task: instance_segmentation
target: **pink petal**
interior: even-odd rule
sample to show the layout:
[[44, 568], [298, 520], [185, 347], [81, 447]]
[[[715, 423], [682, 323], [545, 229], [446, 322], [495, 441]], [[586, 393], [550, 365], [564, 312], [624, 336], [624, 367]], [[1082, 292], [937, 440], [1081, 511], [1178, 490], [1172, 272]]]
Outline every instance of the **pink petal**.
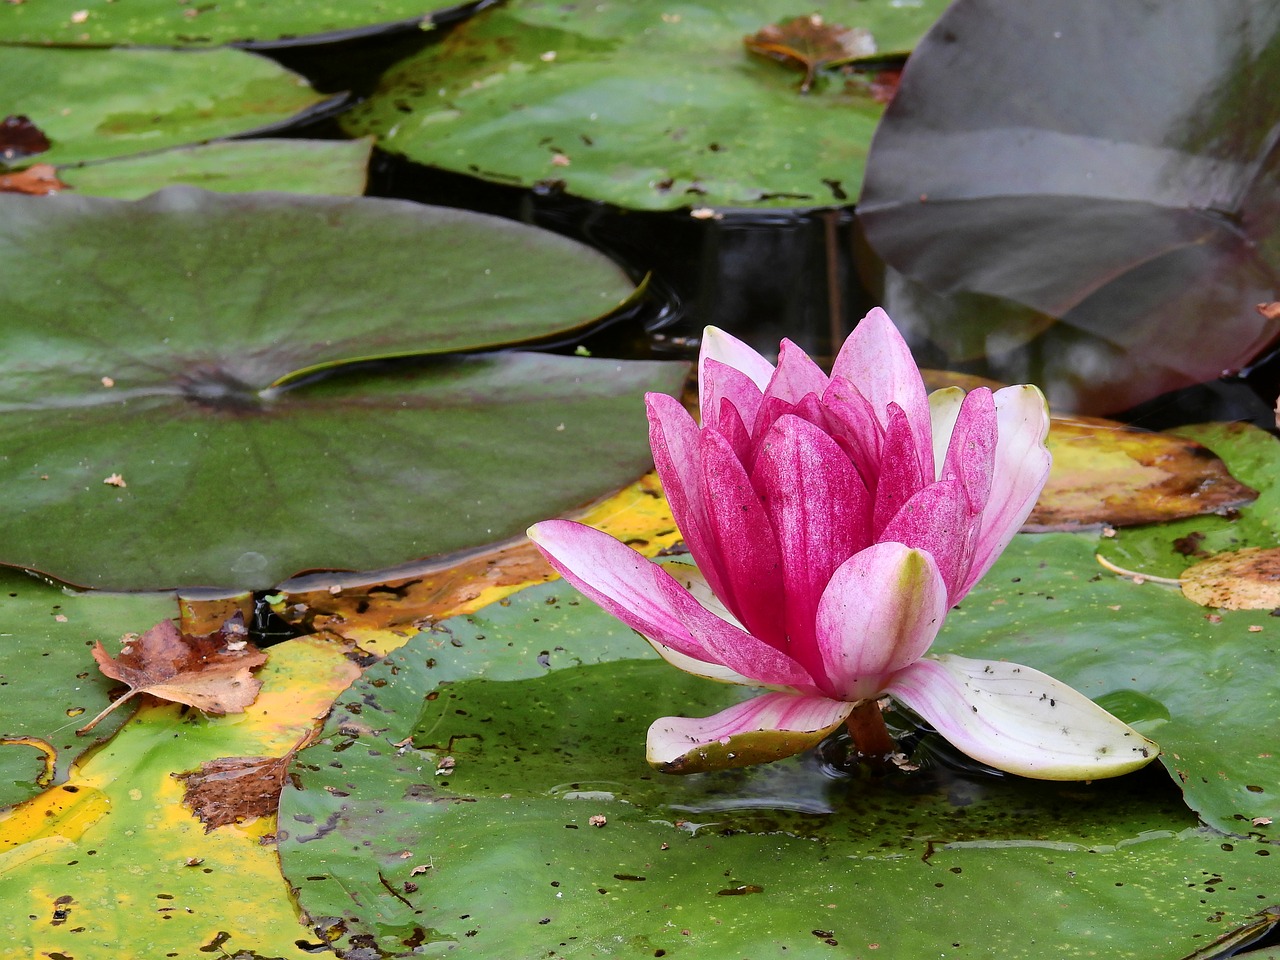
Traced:
[[932, 444], [927, 431], [930, 420], [928, 399], [919, 370], [904, 340], [886, 313], [880, 308], [874, 308], [860, 321], [841, 349], [833, 365], [832, 376], [847, 378], [869, 402], [883, 426], [887, 428], [887, 412], [890, 404], [895, 403], [906, 413], [918, 445], [917, 456], [927, 476], [934, 476]]
[[939, 474], [939, 479], [947, 480], [954, 479], [962, 483], [975, 513], [981, 512], [988, 501], [991, 489], [998, 427], [996, 410], [990, 390], [984, 387], [973, 390], [965, 396], [952, 431], [949, 446]]
[[1116, 776], [1138, 769], [1157, 757], [1159, 747], [1070, 687], [1034, 669], [1001, 661], [983, 661], [948, 655], [917, 661], [895, 676], [885, 691], [922, 716], [946, 739], [969, 756], [998, 769], [1023, 776], [1051, 780], [1083, 780]]
[[705, 548], [714, 554], [714, 561], [706, 563], [695, 553], [695, 558], [716, 595], [749, 632], [779, 650], [786, 649], [783, 617], [786, 606], [782, 565], [773, 524], [742, 464], [727, 440], [712, 430], [704, 430], [702, 453], [702, 484], [698, 494], [704, 506], [706, 517]]
[[814, 688], [812, 678], [790, 658], [707, 610], [661, 566], [651, 562], [615, 539], [582, 523], [549, 519], [529, 529], [530, 538], [560, 575], [597, 605], [649, 639], [702, 662], [723, 665], [762, 684]]
[[905, 504], [925, 486], [926, 478], [933, 478], [932, 468], [927, 470], [919, 460], [915, 438], [906, 414], [894, 403], [889, 408], [876, 486], [872, 525], [877, 539], [881, 539], [879, 533], [899, 512]]
[[1045, 444], [1049, 426], [1049, 412], [1043, 395], [1035, 386], [1019, 385], [1002, 389], [993, 394], [999, 429], [993, 467], [991, 492], [981, 517], [971, 569], [962, 589], [962, 595], [989, 569], [1022, 525], [1033, 508], [1049, 475], [1051, 456]]
[[704, 330], [701, 345], [699, 368], [700, 383], [707, 382], [705, 365], [708, 360], [713, 360], [739, 371], [752, 380], [761, 392], [766, 388], [774, 372], [774, 365], [743, 341], [717, 327], [708, 325]]
[[948, 610], [947, 587], [931, 555], [896, 543], [882, 543], [870, 547], [851, 557], [834, 573], [817, 610], [817, 638], [832, 696], [852, 701], [876, 696], [888, 675], [918, 660], [930, 647]]
[[762, 443], [752, 479], [770, 517], [780, 553], [786, 601], [785, 619], [789, 653], [816, 677], [821, 677], [822, 660], [815, 641], [815, 618], [819, 602], [834, 571], [867, 542], [869, 497], [855, 469], [833, 439], [811, 423], [790, 415], [778, 419]]
[[719, 589], [725, 579], [717, 562], [718, 554], [709, 526], [702, 489], [702, 437], [700, 429], [678, 400], [665, 394], [652, 393], [645, 395], [650, 429], [650, 442], [656, 469], [674, 519], [694, 559], [715, 589]]
[[648, 730], [647, 760], [666, 773], [692, 773], [768, 762], [784, 758], [814, 746], [840, 725], [852, 710], [854, 704], [818, 697], [779, 693], [768, 693], [735, 705], [708, 718], [667, 717], [655, 721]]
[[828, 386], [828, 377], [803, 350], [790, 340], [785, 339], [781, 342], [778, 365], [764, 393], [766, 398], [775, 397], [793, 404], [811, 394], [821, 397]]
[[870, 404], [850, 381], [842, 377], [833, 377], [821, 403], [828, 415], [824, 427], [845, 450], [863, 478], [868, 489], [873, 491], [879, 473], [884, 435], [884, 429]]
[[877, 542], [894, 542], [930, 553], [949, 589], [949, 605], [958, 602], [963, 596], [962, 588], [970, 568], [977, 535], [977, 516], [961, 483], [953, 480], [934, 483], [919, 492], [907, 502], [877, 538]]
[[700, 380], [699, 385], [700, 411], [703, 424], [723, 430], [722, 420], [726, 404], [736, 411], [742, 422], [748, 424], [754, 421], [763, 396], [759, 387], [744, 373], [713, 358], [704, 357], [700, 366]]

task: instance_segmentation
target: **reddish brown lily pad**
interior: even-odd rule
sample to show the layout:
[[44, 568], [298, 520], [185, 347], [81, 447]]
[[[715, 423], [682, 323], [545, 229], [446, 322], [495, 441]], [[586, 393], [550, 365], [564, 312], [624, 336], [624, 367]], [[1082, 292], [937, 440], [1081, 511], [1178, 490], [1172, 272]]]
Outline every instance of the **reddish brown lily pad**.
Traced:
[[742, 41], [750, 52], [802, 69], [806, 73], [799, 92], [808, 93], [812, 87], [819, 71], [825, 67], [867, 56], [876, 53], [876, 43], [869, 30], [826, 22], [818, 13], [768, 25]]

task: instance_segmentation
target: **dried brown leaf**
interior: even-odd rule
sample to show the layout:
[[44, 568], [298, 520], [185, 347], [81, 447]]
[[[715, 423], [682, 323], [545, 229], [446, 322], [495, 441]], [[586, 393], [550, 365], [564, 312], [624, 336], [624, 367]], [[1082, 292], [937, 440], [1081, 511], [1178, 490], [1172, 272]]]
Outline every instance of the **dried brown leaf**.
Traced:
[[874, 54], [876, 50], [875, 42], [870, 32], [861, 28], [852, 28], [836, 24], [829, 24], [818, 14], [798, 17], [766, 26], [755, 34], [743, 38], [744, 45], [751, 52], [803, 70], [805, 74], [800, 90], [807, 93], [812, 87], [818, 71], [825, 67]]
[[15, 193], [41, 196], [55, 193], [65, 189], [70, 189], [69, 185], [58, 179], [55, 166], [47, 164], [36, 164], [24, 170], [14, 173], [0, 174], [0, 193]]
[[1207, 607], [1236, 610], [1247, 609], [1272, 610], [1280, 608], [1280, 548], [1246, 548], [1239, 551], [1220, 553], [1185, 570], [1180, 578], [1182, 591], [1189, 600]]
[[46, 135], [25, 115], [9, 115], [0, 122], [0, 162], [7, 163], [47, 151], [51, 145]]
[[184, 782], [184, 801], [204, 824], [207, 833], [222, 826], [276, 814], [291, 754], [281, 757], [254, 756], [220, 758], [203, 763], [197, 770], [170, 775]]
[[108, 713], [141, 692], [164, 700], [186, 704], [215, 715], [241, 712], [256, 699], [261, 682], [252, 676], [252, 671], [266, 662], [267, 655], [249, 642], [242, 621], [237, 617], [227, 621], [219, 631], [200, 636], [183, 635], [172, 620], [163, 621], [140, 636], [126, 635], [119, 656], [113, 658], [99, 640], [92, 652], [103, 674], [128, 684], [128, 691], [77, 732], [82, 734], [88, 731]]

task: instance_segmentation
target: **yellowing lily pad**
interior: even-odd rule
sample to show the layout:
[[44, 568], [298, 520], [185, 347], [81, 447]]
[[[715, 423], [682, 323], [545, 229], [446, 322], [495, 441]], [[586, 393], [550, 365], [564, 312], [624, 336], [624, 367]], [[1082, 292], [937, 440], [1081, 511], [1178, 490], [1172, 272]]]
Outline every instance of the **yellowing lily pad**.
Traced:
[[1180, 578], [1182, 591], [1187, 598], [1204, 606], [1234, 610], [1272, 610], [1280, 608], [1280, 548], [1266, 548], [1250, 547], [1239, 551], [1222, 553], [1188, 568]]
[[1200, 443], [1174, 435], [1143, 431], [1098, 418], [1054, 418], [1047, 443], [1054, 457], [1051, 475], [1025, 529], [1038, 532], [1063, 531], [1104, 524], [1124, 526], [1158, 522], [1209, 513], [1221, 513], [1254, 500], [1258, 492], [1234, 479], [1220, 459]]

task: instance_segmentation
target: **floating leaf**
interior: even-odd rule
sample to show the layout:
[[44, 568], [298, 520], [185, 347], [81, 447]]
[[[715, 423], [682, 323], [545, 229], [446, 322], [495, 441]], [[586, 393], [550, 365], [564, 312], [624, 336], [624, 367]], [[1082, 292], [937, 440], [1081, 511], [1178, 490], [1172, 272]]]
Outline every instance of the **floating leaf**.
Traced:
[[[537, 519], [574, 509], [628, 482], [651, 465], [644, 432], [642, 393], [680, 388], [685, 365], [519, 354], [455, 359], [298, 381], [353, 361], [505, 346], [527, 338], [572, 334], [626, 300], [634, 289], [620, 269], [603, 256], [558, 236], [500, 219], [402, 202], [257, 194], [226, 196], [175, 188], [134, 204], [80, 197], [7, 198], [0, 226], [0, 304], [10, 319], [0, 337], [0, 425], [8, 441], [0, 472], [11, 505], [0, 525], [2, 560], [88, 585], [136, 588], [183, 585], [266, 588], [305, 568], [375, 569], [515, 536]], [[379, 291], [376, 313], [368, 308], [369, 289]], [[118, 474], [126, 487], [103, 483]]]
[[[325, 98], [311, 90], [303, 78], [262, 57], [239, 50], [177, 52], [161, 50], [75, 50], [0, 46], [0, 89], [5, 89], [7, 109], [20, 111], [48, 137], [50, 147], [39, 155], [41, 162], [59, 164], [123, 156], [269, 129], [321, 103]], [[0, 18], [21, 8], [0, 4]]]
[[1257, 492], [1235, 480], [1214, 453], [1196, 442], [1173, 435], [1136, 430], [1115, 422], [1089, 418], [1054, 418], [1048, 441], [1054, 460], [1050, 478], [1024, 529], [1036, 531], [1064, 530], [1102, 524], [1121, 526], [1150, 523], [1209, 513], [1223, 513], [1255, 499]]
[[0, 160], [7, 164], [49, 150], [50, 143], [47, 137], [28, 117], [21, 115], [8, 115], [0, 124]]
[[750, 52], [802, 69], [806, 74], [799, 90], [804, 93], [810, 92], [820, 69], [876, 54], [875, 40], [868, 30], [828, 23], [817, 13], [766, 26], [743, 40], [744, 44]]
[[999, 337], [992, 342], [994, 375], [1042, 382], [1055, 406], [1086, 412], [1110, 412], [1247, 363], [1280, 332], [1280, 324], [1258, 314], [1254, 304], [1274, 299], [1280, 270], [1277, 210], [1280, 155], [1270, 137], [1279, 120], [1280, 9], [1239, 0], [1208, 5], [1192, 0], [1156, 4], [1026, 3], [1013, 12], [984, 0], [960, 0], [951, 6], [913, 55], [877, 135], [858, 209], [872, 247], [892, 266], [936, 294], [946, 295], [916, 318], [924, 329], [988, 331], [992, 297], [1043, 314], [1051, 325], [1036, 342], [1034, 357], [1047, 358], [1026, 373], [1027, 352], [1005, 353]]
[[59, 173], [67, 182], [64, 186], [80, 194], [136, 200], [167, 186], [180, 184], [226, 193], [260, 191], [358, 196], [365, 191], [371, 143], [367, 141], [330, 141], [287, 139], [257, 139], [240, 141], [220, 141], [88, 165], [61, 167]]
[[1221, 553], [1188, 568], [1180, 577], [1182, 591], [1188, 599], [1204, 606], [1233, 610], [1280, 610], [1280, 548], [1255, 548]]
[[381, 0], [374, 4], [318, 4], [309, 0], [241, 0], [233, 4], [205, 3], [175, 3], [170, 0], [132, 0], [122, 6], [109, 1], [85, 0], [83, 7], [65, 3], [33, 2], [7, 3], [0, 8], [0, 41], [38, 44], [106, 46], [117, 45], [199, 46], [252, 42], [266, 47], [279, 40], [284, 45], [296, 45], [309, 34], [314, 42], [373, 35], [409, 29], [429, 29], [436, 14], [456, 11], [457, 5], [441, 5], [430, 11], [431, 4], [416, 0]]
[[[380, 148], [413, 160], [507, 184], [555, 186], [575, 195], [640, 209], [729, 206], [812, 207], [843, 203], [856, 194], [868, 145], [882, 110], [865, 75], [840, 76], [817, 84], [808, 96], [798, 96], [793, 76], [743, 49], [743, 39], [764, 24], [795, 16], [795, 6], [781, 0], [683, 4], [677, 9], [656, 0], [567, 5], [547, 0], [524, 0], [482, 12], [385, 74], [375, 95], [342, 118], [343, 127], [356, 135], [375, 134]], [[842, 1], [824, 5], [823, 17], [873, 34], [882, 53], [905, 53], [945, 5], [938, 0], [907, 4]]]
[[[910, 958], [999, 946], [1002, 956], [1043, 956], [1043, 913], [1008, 910], [1008, 888], [1031, 902], [1052, 902], [1074, 919], [1054, 949], [1136, 958], [1186, 953], [1227, 926], [1245, 927], [1272, 892], [1277, 869], [1265, 843], [1198, 830], [1161, 773], [1098, 784], [1049, 784], [969, 773], [932, 747], [917, 749], [920, 770], [874, 778], [839, 773], [839, 749], [763, 766], [681, 778], [654, 773], [644, 759], [644, 730], [655, 715], [718, 710], [750, 692], [685, 675], [645, 655], [631, 631], [555, 582], [420, 635], [370, 669], [340, 702], [319, 740], [299, 754], [282, 798], [282, 865], [313, 925], [328, 932], [340, 957], [460, 948], [480, 956], [588, 956], [605, 933], [636, 955], [754, 956], [763, 942], [798, 957], [830, 957], [832, 947]], [[1095, 664], [1073, 669], [1097, 691], [1123, 689], [1150, 660], [1114, 642], [1098, 649], [1096, 621], [1069, 639], [1063, 661], [1089, 653]], [[1008, 594], [1007, 578], [1086, 540], [1060, 536], [1020, 539], [1018, 556], [964, 602], [978, 609]], [[986, 652], [1023, 650], [1023, 635], [986, 623]], [[891, 901], [902, 915], [928, 915], [930, 922], [904, 925], [863, 906]], [[1087, 588], [1093, 559], [1078, 549], [1066, 561]], [[1213, 921], [1205, 920], [1206, 888], [1212, 888]], [[1167, 597], [1178, 609], [1195, 610], [1177, 595]]]
[[43, 196], [69, 188], [68, 184], [61, 181], [58, 177], [57, 167], [47, 164], [35, 164], [19, 172], [7, 173], [0, 173], [0, 193], [14, 193]]
[[183, 635], [172, 620], [165, 620], [140, 635], [125, 635], [119, 656], [112, 657], [100, 640], [91, 653], [104, 674], [125, 683], [129, 690], [77, 732], [82, 734], [93, 728], [102, 717], [141, 692], [163, 700], [185, 704], [214, 715], [241, 712], [255, 700], [261, 684], [251, 673], [267, 661], [267, 655], [245, 639], [248, 633], [240, 620], [228, 621], [219, 632], [198, 636]]

